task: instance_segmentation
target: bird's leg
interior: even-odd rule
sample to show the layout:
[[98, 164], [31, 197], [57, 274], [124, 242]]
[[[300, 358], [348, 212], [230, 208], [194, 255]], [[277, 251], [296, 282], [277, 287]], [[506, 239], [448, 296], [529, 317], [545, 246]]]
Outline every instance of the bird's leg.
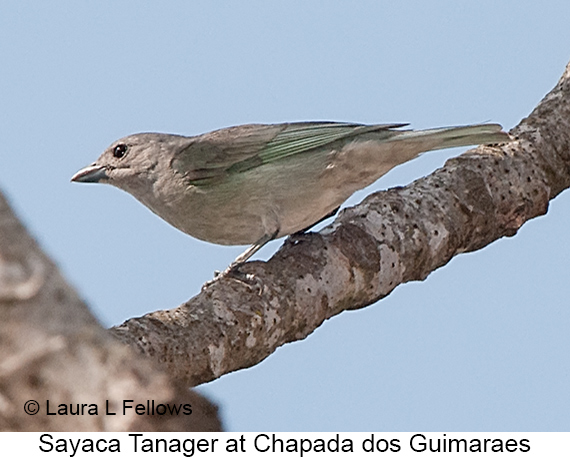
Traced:
[[225, 275], [234, 270], [244, 263], [250, 258], [266, 244], [274, 239], [279, 231], [275, 231], [274, 233], [268, 234], [263, 235], [260, 239], [249, 247], [241, 254], [220, 274]]
[[204, 284], [203, 289], [209, 286], [218, 280], [224, 277], [229, 276], [237, 280], [248, 283], [254, 279], [254, 275], [242, 273], [237, 269], [266, 244], [276, 238], [278, 230], [270, 234], [265, 234], [256, 242], [249, 247], [241, 254], [222, 272], [216, 271], [214, 279]]
[[266, 234], [259, 240], [255, 243], [249, 247], [232, 262], [228, 268], [231, 269], [245, 262], [258, 251], [266, 244], [270, 241], [274, 239], [278, 232], [271, 234]]

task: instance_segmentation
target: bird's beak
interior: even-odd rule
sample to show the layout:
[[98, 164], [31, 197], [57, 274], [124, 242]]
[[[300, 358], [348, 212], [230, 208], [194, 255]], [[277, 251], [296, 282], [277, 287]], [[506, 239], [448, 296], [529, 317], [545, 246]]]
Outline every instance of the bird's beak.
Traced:
[[82, 169], [75, 173], [71, 179], [72, 182], [89, 183], [96, 183], [103, 179], [109, 178], [107, 177], [105, 166], [102, 166], [93, 164]]

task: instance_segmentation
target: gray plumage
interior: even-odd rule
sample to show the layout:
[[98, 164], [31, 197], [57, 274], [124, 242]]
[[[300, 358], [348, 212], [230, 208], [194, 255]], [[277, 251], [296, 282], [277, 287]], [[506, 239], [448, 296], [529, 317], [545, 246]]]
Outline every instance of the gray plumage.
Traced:
[[269, 240], [298, 232], [312, 225], [336, 209], [354, 192], [371, 184], [394, 167], [410, 160], [426, 151], [461, 146], [506, 142], [510, 139], [498, 124], [484, 124], [417, 131], [400, 129], [407, 124], [372, 125], [326, 122], [301, 122], [271, 125], [255, 124], [228, 128], [193, 137], [156, 133], [144, 133], [128, 136], [115, 142], [91, 165], [77, 172], [71, 179], [77, 182], [99, 182], [111, 184], [130, 193], [159, 216], [185, 233], [202, 240], [225, 245], [253, 245], [235, 261], [242, 263]]

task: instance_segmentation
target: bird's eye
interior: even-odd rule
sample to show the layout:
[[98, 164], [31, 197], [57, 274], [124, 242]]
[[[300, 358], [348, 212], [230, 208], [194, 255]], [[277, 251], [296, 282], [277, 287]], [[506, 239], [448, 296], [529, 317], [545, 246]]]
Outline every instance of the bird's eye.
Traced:
[[126, 144], [121, 143], [121, 144], [116, 145], [113, 150], [113, 156], [116, 158], [122, 158], [126, 153], [128, 148]]

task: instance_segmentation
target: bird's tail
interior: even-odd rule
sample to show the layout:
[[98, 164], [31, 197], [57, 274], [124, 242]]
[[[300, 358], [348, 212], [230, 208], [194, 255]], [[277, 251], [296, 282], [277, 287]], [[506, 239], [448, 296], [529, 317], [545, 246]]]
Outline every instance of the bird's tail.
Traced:
[[502, 126], [498, 124], [476, 124], [466, 126], [450, 127], [413, 131], [402, 131], [400, 135], [396, 135], [388, 141], [403, 141], [421, 144], [424, 151], [481, 144], [487, 144], [504, 143], [511, 140], [510, 136], [502, 130]]

